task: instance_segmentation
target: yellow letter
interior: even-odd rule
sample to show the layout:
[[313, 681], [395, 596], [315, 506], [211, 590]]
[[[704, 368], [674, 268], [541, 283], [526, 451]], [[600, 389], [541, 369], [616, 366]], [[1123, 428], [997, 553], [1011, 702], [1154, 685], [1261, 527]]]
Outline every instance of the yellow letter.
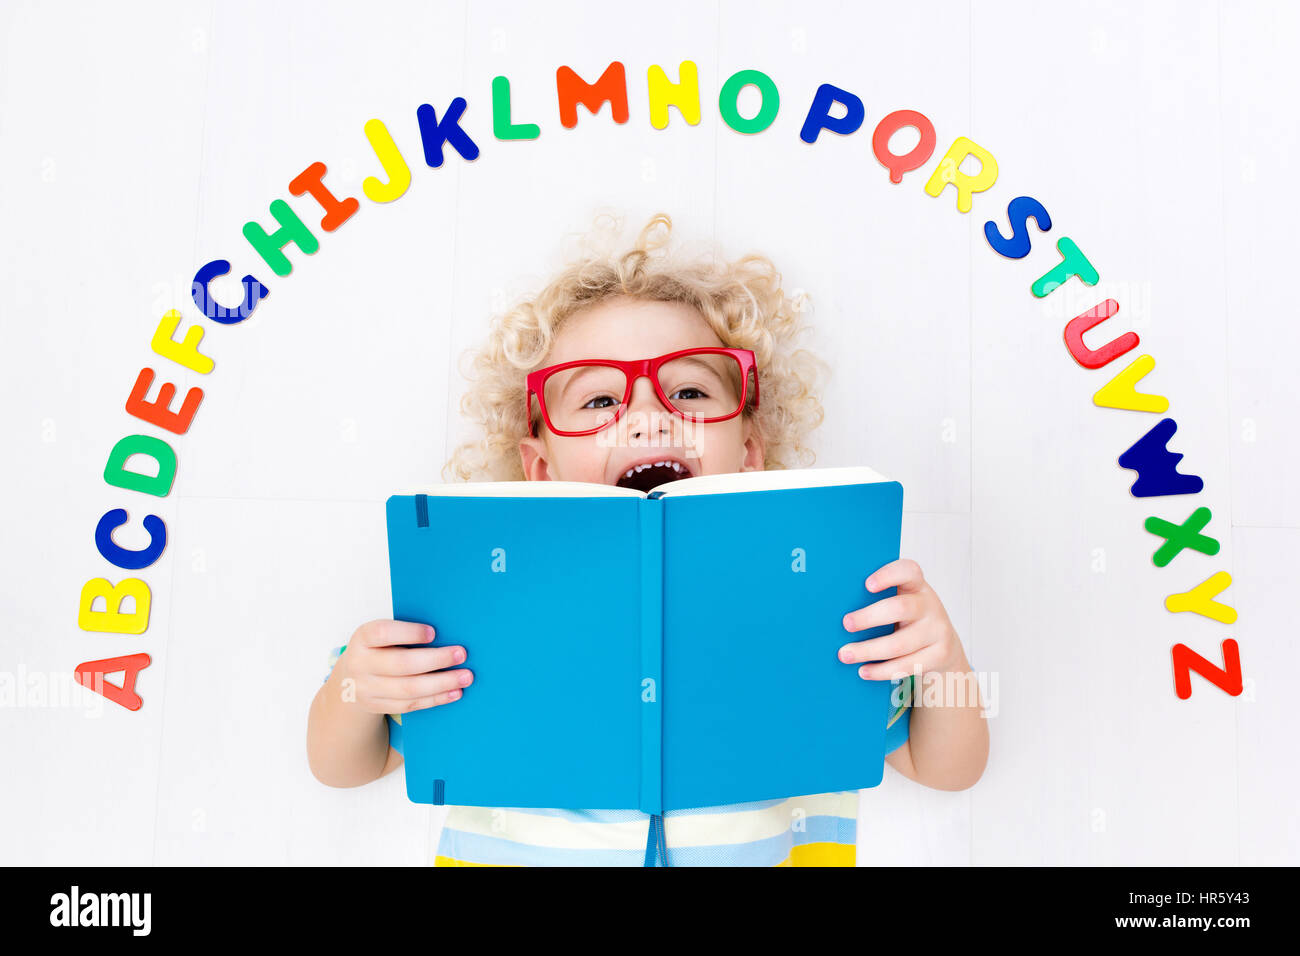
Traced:
[[700, 121], [700, 103], [697, 66], [693, 61], [682, 61], [679, 71], [680, 82], [676, 84], [670, 83], [664, 70], [658, 65], [651, 65], [648, 70], [649, 104], [652, 127], [663, 130], [669, 123], [668, 105], [676, 105], [684, 119], [691, 125], [697, 125]]
[[1226, 572], [1220, 571], [1191, 591], [1172, 595], [1167, 598], [1165, 604], [1170, 612], [1192, 611], [1222, 623], [1231, 624], [1237, 619], [1237, 613], [1233, 607], [1211, 600], [1214, 596], [1226, 589], [1231, 583], [1231, 576]]
[[153, 350], [161, 356], [201, 374], [207, 374], [214, 368], [214, 361], [198, 352], [198, 346], [204, 335], [203, 327], [195, 325], [187, 329], [183, 342], [178, 343], [173, 340], [182, 318], [181, 313], [176, 310], [170, 310], [164, 314], [154, 334], [151, 344]]
[[1136, 392], [1135, 384], [1155, 367], [1155, 359], [1149, 355], [1142, 355], [1119, 373], [1114, 378], [1094, 394], [1094, 404], [1098, 406], [1157, 413], [1162, 413], [1168, 409], [1169, 403], [1165, 397], [1153, 394]]
[[389, 183], [385, 184], [375, 177], [367, 177], [363, 183], [363, 191], [367, 197], [376, 202], [390, 202], [401, 197], [409, 187], [411, 177], [409, 169], [382, 121], [374, 118], [365, 123], [364, 132], [389, 178]]
[[[106, 578], [88, 580], [82, 589], [78, 613], [78, 624], [81, 630], [110, 633], [137, 634], [143, 633], [147, 627], [150, 606], [150, 592], [146, 583], [138, 579], [126, 579], [114, 587]], [[120, 609], [126, 596], [134, 597], [135, 611], [129, 614], [122, 613]], [[106, 611], [91, 610], [96, 597], [104, 597]]]
[[[958, 190], [957, 207], [960, 212], [967, 213], [971, 208], [971, 194], [989, 189], [996, 182], [998, 169], [996, 161], [989, 152], [965, 137], [958, 137], [948, 151], [927, 183], [924, 191], [937, 198], [948, 184], [953, 184]], [[967, 156], [974, 156], [981, 161], [981, 170], [977, 175], [971, 176], [961, 171], [960, 166]]]

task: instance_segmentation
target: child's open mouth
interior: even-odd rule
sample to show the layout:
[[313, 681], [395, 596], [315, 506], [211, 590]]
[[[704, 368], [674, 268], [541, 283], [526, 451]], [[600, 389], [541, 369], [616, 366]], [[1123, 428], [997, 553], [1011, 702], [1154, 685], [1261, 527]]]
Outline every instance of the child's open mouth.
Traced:
[[616, 482], [617, 486], [645, 492], [665, 483], [684, 478], [692, 477], [692, 471], [678, 459], [668, 458], [639, 463], [629, 466]]

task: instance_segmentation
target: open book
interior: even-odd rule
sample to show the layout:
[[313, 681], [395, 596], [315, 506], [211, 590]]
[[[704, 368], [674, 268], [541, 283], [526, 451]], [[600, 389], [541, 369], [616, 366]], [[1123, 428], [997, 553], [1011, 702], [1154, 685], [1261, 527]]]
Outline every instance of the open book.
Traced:
[[637, 809], [649, 813], [871, 787], [881, 782], [891, 682], [863, 680], [836, 655], [843, 644], [891, 632], [893, 624], [851, 634], [842, 627], [843, 615], [897, 592], [867, 592], [864, 579], [899, 556], [903, 488], [867, 467], [744, 472], [679, 479], [649, 491], [577, 482], [494, 482], [441, 485], [387, 499], [387, 520], [394, 618], [433, 625], [437, 643], [464, 645], [475, 679], [458, 702], [401, 715], [407, 789], [411, 801], [475, 806]]

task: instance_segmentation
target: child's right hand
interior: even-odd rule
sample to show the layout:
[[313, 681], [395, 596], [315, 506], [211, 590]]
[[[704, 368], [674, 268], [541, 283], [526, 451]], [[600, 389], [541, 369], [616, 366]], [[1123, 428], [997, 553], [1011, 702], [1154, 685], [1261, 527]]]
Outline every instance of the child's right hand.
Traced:
[[356, 703], [369, 712], [379, 714], [398, 714], [453, 702], [461, 697], [461, 689], [473, 681], [473, 673], [466, 669], [444, 670], [466, 660], [466, 648], [456, 645], [417, 647], [404, 647], [399, 645], [432, 644], [435, 634], [433, 627], [417, 623], [380, 619], [365, 623], [357, 629], [336, 666], [344, 668], [344, 677], [353, 679]]

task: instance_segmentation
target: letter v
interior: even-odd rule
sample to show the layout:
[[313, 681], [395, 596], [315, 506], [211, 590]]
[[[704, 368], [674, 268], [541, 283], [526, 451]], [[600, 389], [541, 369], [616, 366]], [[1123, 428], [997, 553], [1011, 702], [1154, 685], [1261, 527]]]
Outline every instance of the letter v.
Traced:
[[1096, 406], [1156, 413], [1162, 413], [1168, 409], [1170, 403], [1164, 396], [1137, 392], [1135, 387], [1137, 382], [1155, 368], [1155, 359], [1149, 355], [1142, 355], [1120, 372], [1109, 382], [1095, 393], [1093, 400]]

